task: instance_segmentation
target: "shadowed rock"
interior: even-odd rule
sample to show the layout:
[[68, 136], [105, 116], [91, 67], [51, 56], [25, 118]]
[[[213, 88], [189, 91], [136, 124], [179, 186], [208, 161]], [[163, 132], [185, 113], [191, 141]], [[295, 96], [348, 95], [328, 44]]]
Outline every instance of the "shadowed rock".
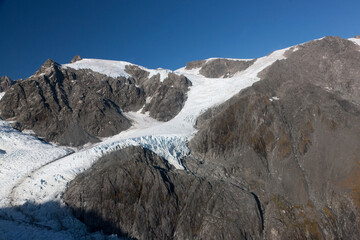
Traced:
[[148, 150], [137, 147], [131, 147], [108, 155], [99, 160], [90, 170], [80, 175], [70, 183], [69, 187], [64, 196], [64, 200], [74, 211], [76, 216], [83, 221], [93, 230], [102, 230], [106, 233], [115, 233], [121, 236], [126, 236], [141, 239], [234, 239], [257, 238], [262, 234], [262, 217], [255, 198], [252, 194], [238, 186], [216, 179], [196, 176], [185, 172], [174, 171], [164, 160]]

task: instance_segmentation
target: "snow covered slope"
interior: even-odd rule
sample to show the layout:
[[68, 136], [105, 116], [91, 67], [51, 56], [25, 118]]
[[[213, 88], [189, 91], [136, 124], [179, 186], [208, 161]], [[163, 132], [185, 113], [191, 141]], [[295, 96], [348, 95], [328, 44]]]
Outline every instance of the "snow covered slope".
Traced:
[[[95, 72], [97, 72], [108, 76], [114, 78], [121, 77], [125, 77], [127, 78], [131, 76], [125, 71], [126, 66], [131, 65], [135, 65], [129, 62], [119, 61], [106, 60], [96, 59], [83, 59], [72, 63], [62, 65], [63, 68], [72, 68], [77, 70], [82, 69], [90, 69]], [[170, 70], [164, 69], [148, 69], [144, 67], [136, 65], [143, 70], [149, 72], [149, 78], [150, 78], [160, 73], [160, 80], [161, 82], [167, 77]]]
[[[241, 90], [260, 80], [257, 74], [276, 61], [285, 58], [284, 54], [289, 48], [276, 51], [267, 56], [258, 59], [249, 67], [245, 70], [237, 73], [231, 78], [207, 78], [199, 74], [199, 69], [187, 70], [183, 68], [176, 70], [175, 74], [184, 74], [192, 83], [185, 105], [177, 116], [168, 122], [159, 122], [146, 115], [139, 112], [124, 113], [133, 121], [133, 127], [117, 135], [104, 139], [99, 143], [72, 152], [71, 150], [44, 143], [33, 137], [12, 129], [9, 124], [3, 121], [0, 122], [0, 182], [1, 191], [0, 196], [0, 206], [3, 210], [17, 205], [21, 211], [14, 214], [4, 210], [1, 214], [5, 222], [0, 224], [4, 226], [14, 224], [14, 228], [36, 230], [66, 235], [76, 239], [72, 226], [82, 230], [77, 230], [86, 235], [86, 231], [81, 224], [77, 222], [65, 208], [60, 207], [65, 205], [60, 198], [68, 183], [78, 174], [91, 167], [94, 162], [102, 156], [115, 150], [129, 146], [140, 145], [153, 151], [166, 159], [177, 169], [184, 169], [181, 159], [190, 153], [186, 144], [197, 131], [194, 127], [197, 117], [209, 108], [220, 104], [229, 99]], [[74, 63], [61, 65], [63, 68], [88, 69], [113, 77], [129, 77], [125, 70], [127, 62], [90, 59], [84, 59]], [[152, 76], [159, 73], [163, 81], [170, 71], [162, 69], [152, 70], [143, 68]], [[0, 228], [0, 235], [9, 234], [8, 227]], [[48, 203], [58, 204], [59, 208], [49, 208]]]

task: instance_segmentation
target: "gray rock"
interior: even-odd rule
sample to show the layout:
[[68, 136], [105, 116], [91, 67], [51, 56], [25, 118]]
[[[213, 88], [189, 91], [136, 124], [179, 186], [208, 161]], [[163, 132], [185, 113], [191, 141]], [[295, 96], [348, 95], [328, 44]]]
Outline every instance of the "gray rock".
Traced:
[[194, 61], [187, 63], [185, 69], [190, 70], [198, 68], [201, 68], [206, 62], [206, 60], [197, 60], [199, 61]]
[[0, 93], [2, 92], [6, 92], [8, 88], [14, 84], [15, 84], [15, 81], [12, 80], [8, 77], [6, 76], [2, 76], [4, 77], [0, 77]]
[[72, 63], [82, 60], [81, 56], [79, 55], [75, 55], [70, 62], [71, 63]]
[[[148, 79], [149, 73], [136, 66], [129, 65], [126, 69], [132, 77], [128, 78], [120, 77], [115, 79], [88, 69], [77, 70], [69, 68], [64, 69], [54, 61], [48, 59], [33, 76], [17, 83], [10, 88], [2, 99], [0, 107], [0, 117], [6, 120], [16, 121], [13, 126], [20, 130], [31, 129], [39, 136], [43, 137], [48, 141], [55, 141], [63, 145], [80, 146], [88, 142], [97, 142], [99, 137], [106, 137], [114, 135], [130, 127], [131, 123], [122, 113], [122, 111], [137, 111], [142, 108], [155, 118], [161, 121], [167, 121], [176, 116], [183, 106], [186, 99], [186, 94], [191, 83], [187, 78], [170, 73], [168, 78], [160, 83], [160, 74]], [[152, 99], [147, 104], [146, 99]]]
[[137, 147], [131, 147], [108, 155], [99, 160], [91, 169], [76, 177], [70, 184], [64, 196], [66, 203], [73, 209], [76, 216], [83, 221], [93, 230], [102, 230], [106, 233], [141, 239], [254, 239], [261, 237], [262, 227], [262, 214], [259, 210], [257, 201], [254, 195], [238, 186], [217, 179], [196, 176], [185, 172], [173, 170], [164, 160], [148, 150]]
[[148, 79], [149, 73], [145, 71], [134, 65], [128, 65], [126, 68], [127, 73], [133, 76], [134, 80], [139, 86], [143, 90], [146, 97], [143, 112], [149, 111], [149, 115], [154, 118], [161, 121], [167, 121], [173, 118], [179, 113], [183, 106], [187, 98], [186, 94], [189, 87], [193, 84], [186, 77], [182, 75], [180, 76], [173, 73], [169, 73], [167, 78], [162, 82], [160, 82], [160, 74], [154, 76], [150, 79]]
[[231, 77], [236, 73], [244, 70], [253, 64], [255, 60], [246, 61], [244, 60], [237, 60], [217, 58], [215, 59], [214, 59], [198, 61], [191, 62], [186, 64], [186, 69], [190, 70], [196, 68], [200, 68], [199, 73], [204, 76], [210, 78], [222, 78], [220, 77], [226, 78]]
[[349, 41], [335, 37], [328, 37], [301, 45], [299, 50], [288, 54], [288, 58], [277, 62], [260, 74], [263, 80], [242, 91], [235, 97], [217, 108], [210, 110], [198, 119], [199, 131], [189, 144], [193, 156], [186, 161], [188, 169], [199, 175], [215, 176], [225, 181], [242, 185], [257, 195], [264, 214], [264, 229], [263, 238], [269, 239], [357, 239], [360, 233], [359, 222], [360, 218], [358, 180], [360, 169], [357, 159], [360, 140], [360, 112], [358, 91], [353, 91], [359, 87], [360, 56], [359, 47]]
[[186, 93], [191, 83], [186, 77], [177, 75], [170, 72], [168, 76], [163, 82], [155, 91], [151, 98], [150, 102], [145, 105], [144, 111], [150, 111], [150, 116], [156, 119], [163, 121], [167, 121], [171, 119], [178, 114], [183, 107], [187, 97]]
[[0, 115], [4, 120], [16, 120], [14, 127], [20, 130], [27, 129], [32, 129], [39, 136], [43, 137], [48, 141], [55, 141], [61, 144], [78, 146], [86, 143], [96, 141], [96, 136], [105, 137], [115, 134], [130, 127], [130, 121], [125, 118], [119, 110], [119, 106], [109, 99], [97, 93], [98, 89], [109, 82], [104, 81], [99, 84], [94, 81], [91, 81], [91, 77], [80, 74], [82, 73], [74, 74], [62, 69], [59, 65], [51, 60], [47, 60], [33, 76], [23, 81], [18, 82], [9, 89], [1, 100]]

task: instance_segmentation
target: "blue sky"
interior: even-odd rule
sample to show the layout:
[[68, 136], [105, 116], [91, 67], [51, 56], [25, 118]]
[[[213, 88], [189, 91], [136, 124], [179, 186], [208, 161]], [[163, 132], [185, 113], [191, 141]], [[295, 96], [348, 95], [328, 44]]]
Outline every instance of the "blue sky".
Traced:
[[264, 56], [274, 50], [297, 44], [328, 35], [334, 35], [348, 38], [360, 34], [359, 15], [360, 1], [334, 1], [330, 0], [310, 1], [284, 0], [279, 1], [205, 0], [96, 0], [63, 0], [59, 1], [45, 0], [0, 0], [0, 76], [7, 75], [14, 79], [27, 77], [33, 74], [46, 59], [50, 58], [60, 63], [67, 63], [77, 54], [87, 58], [96, 58], [129, 61], [150, 68], [162, 67], [174, 70], [183, 66], [190, 61], [212, 57], [253, 58]]

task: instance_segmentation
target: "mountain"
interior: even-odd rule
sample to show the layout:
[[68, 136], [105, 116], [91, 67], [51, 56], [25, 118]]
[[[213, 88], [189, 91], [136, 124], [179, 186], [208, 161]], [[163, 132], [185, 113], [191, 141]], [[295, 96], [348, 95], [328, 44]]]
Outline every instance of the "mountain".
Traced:
[[15, 83], [15, 82], [8, 77], [6, 76], [2, 76], [4, 77], [0, 77], [0, 93], [6, 92], [6, 91], [9, 87]]
[[[356, 38], [346, 40], [338, 37], [327, 37], [277, 51], [259, 59], [212, 59], [190, 62], [185, 67], [175, 71], [161, 69], [153, 70], [125, 62], [81, 58], [77, 56], [68, 64], [61, 65], [48, 59], [33, 76], [9, 87], [0, 102], [0, 117], [9, 122], [0, 121], [0, 144], [2, 164], [0, 168], [0, 185], [2, 189], [0, 219], [1, 225], [40, 233], [35, 237], [49, 235], [56, 239], [79, 239], [89, 237], [104, 237], [98, 231], [123, 237], [141, 239], [357, 239], [360, 234], [359, 162], [360, 114], [360, 40]], [[10, 231], [0, 227], [0, 233], [6, 236], [14, 236]], [[49, 144], [34, 137], [40, 137], [57, 144]], [[73, 218], [69, 209], [79, 221]]]
[[181, 109], [186, 99], [186, 93], [191, 82], [185, 78], [164, 70], [150, 71], [128, 63], [85, 59], [61, 66], [49, 58], [32, 77], [16, 83], [3, 97], [0, 109], [0, 117], [5, 120], [17, 121], [13, 125], [18, 130], [30, 129], [47, 141], [55, 141], [62, 145], [80, 146], [86, 143], [99, 141], [99, 137], [108, 137], [127, 129], [131, 126], [130, 120], [123, 115], [122, 111], [148, 111], [150, 116], [161, 121], [167, 121], [176, 115]]

